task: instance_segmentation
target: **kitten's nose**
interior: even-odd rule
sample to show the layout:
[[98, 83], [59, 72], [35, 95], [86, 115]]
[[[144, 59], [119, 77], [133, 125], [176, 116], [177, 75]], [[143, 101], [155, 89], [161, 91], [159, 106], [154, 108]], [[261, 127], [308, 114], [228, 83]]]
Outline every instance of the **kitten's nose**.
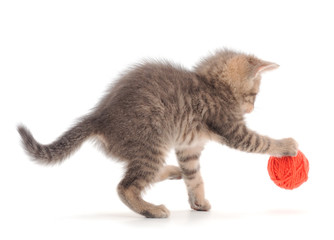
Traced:
[[250, 106], [246, 108], [246, 113], [250, 113], [254, 110], [254, 106]]

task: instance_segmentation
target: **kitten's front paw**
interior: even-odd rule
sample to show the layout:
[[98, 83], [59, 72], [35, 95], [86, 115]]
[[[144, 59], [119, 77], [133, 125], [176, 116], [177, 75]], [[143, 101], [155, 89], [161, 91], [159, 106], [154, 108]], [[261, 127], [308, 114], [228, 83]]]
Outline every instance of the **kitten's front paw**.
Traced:
[[277, 157], [288, 156], [296, 156], [298, 152], [298, 143], [292, 138], [284, 138], [286, 139], [279, 140], [278, 146], [279, 150], [277, 153]]
[[211, 205], [208, 200], [204, 199], [201, 201], [198, 200], [194, 198], [190, 198], [189, 201], [192, 209], [198, 211], [209, 211], [211, 209]]

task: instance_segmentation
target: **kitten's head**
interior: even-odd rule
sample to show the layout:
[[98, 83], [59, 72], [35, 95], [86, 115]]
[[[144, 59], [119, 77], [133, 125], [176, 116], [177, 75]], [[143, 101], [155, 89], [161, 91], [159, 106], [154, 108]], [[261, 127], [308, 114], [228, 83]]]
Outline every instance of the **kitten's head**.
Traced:
[[261, 60], [252, 55], [249, 55], [228, 50], [224, 50], [218, 52], [200, 63], [195, 69], [196, 73], [208, 80], [214, 87], [218, 89], [223, 85], [228, 85], [242, 108], [243, 113], [249, 113], [253, 111], [255, 99], [258, 93], [261, 79], [261, 73], [280, 67], [277, 64]]

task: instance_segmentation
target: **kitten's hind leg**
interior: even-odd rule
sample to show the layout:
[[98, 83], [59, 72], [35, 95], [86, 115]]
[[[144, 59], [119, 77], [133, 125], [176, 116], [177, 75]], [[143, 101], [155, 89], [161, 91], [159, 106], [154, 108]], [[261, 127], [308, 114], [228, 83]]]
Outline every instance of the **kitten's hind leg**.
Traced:
[[158, 177], [156, 181], [159, 182], [168, 179], [174, 180], [177, 179], [182, 179], [182, 172], [180, 168], [176, 166], [168, 165], [167, 165], [163, 167], [159, 173]]
[[129, 208], [138, 213], [148, 218], [165, 218], [169, 216], [169, 210], [163, 205], [154, 205], [143, 200], [142, 197], [142, 192], [151, 184], [155, 182], [162, 167], [162, 161], [157, 160], [153, 160], [149, 158], [151, 160], [145, 160], [139, 159], [129, 164], [127, 171], [123, 179], [118, 186], [118, 193], [121, 199]]
[[176, 153], [182, 172], [183, 178], [186, 184], [188, 192], [189, 200], [190, 205], [192, 209], [199, 211], [206, 211], [210, 210], [211, 206], [208, 200], [205, 199], [204, 186], [203, 180], [200, 173], [199, 157], [203, 147], [177, 149]]

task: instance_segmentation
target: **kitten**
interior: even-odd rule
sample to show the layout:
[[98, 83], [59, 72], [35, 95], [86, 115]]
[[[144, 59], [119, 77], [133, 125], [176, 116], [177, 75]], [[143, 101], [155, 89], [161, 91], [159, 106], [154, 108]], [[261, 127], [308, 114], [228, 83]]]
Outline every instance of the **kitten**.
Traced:
[[[149, 218], [164, 218], [169, 216], [169, 210], [163, 205], [154, 205], [143, 200], [141, 194], [149, 185], [168, 178], [173, 179], [183, 178], [187, 187], [191, 209], [207, 212], [210, 208], [209, 202], [205, 199], [203, 182], [200, 172], [199, 158], [205, 144], [209, 139], [239, 150], [247, 152], [268, 154], [276, 156], [296, 156], [298, 148], [296, 141], [291, 138], [276, 140], [266, 136], [262, 136], [247, 128], [244, 119], [244, 114], [252, 112], [259, 89], [262, 72], [278, 68], [277, 64], [261, 60], [253, 56], [225, 49], [217, 52], [202, 61], [191, 71], [167, 62], [148, 62], [138, 65], [127, 72], [117, 81], [91, 113], [81, 118], [79, 122], [51, 144], [45, 145], [38, 143], [24, 126], [17, 126], [25, 149], [33, 159], [40, 163], [49, 164], [60, 162], [77, 150], [84, 141], [93, 137], [98, 139], [105, 153], [126, 163], [126, 172], [123, 179], [118, 186], [118, 193], [122, 201], [132, 210]], [[166, 155], [174, 147], [180, 167], [164, 165]]]

